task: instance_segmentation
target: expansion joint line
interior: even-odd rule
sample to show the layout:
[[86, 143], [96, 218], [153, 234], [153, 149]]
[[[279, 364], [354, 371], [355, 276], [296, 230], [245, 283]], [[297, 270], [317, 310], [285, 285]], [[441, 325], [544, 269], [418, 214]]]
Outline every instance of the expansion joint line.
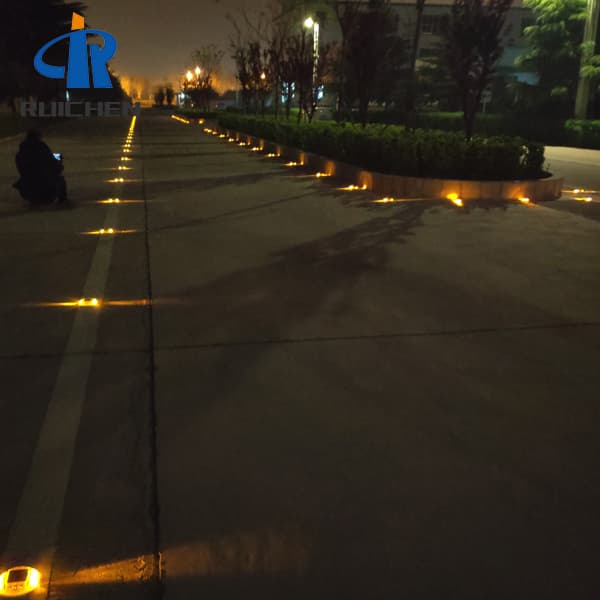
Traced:
[[148, 349], [149, 363], [148, 367], [149, 387], [149, 421], [150, 437], [149, 441], [150, 451], [150, 488], [151, 492], [150, 505], [150, 515], [153, 525], [153, 580], [156, 585], [156, 599], [160, 600], [164, 594], [162, 558], [161, 552], [160, 511], [158, 484], [157, 409], [155, 375], [156, 371], [154, 325], [153, 298], [153, 289], [151, 265], [149, 233], [149, 210], [146, 185], [144, 120], [140, 118], [140, 144], [142, 183], [142, 196], [144, 203], [144, 241], [146, 258], [147, 280], [147, 307], [149, 335]]

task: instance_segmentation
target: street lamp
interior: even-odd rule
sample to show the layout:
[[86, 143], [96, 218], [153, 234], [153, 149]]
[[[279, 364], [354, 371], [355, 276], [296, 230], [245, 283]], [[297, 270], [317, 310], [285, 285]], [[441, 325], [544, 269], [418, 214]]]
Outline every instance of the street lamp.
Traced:
[[195, 69], [196, 78], [197, 77], [199, 77], [202, 71], [202, 70], [198, 65]]
[[186, 74], [186, 78], [188, 82], [191, 82], [193, 78], [193, 74], [192, 72], [188, 70]]
[[317, 87], [318, 79], [319, 44], [320, 24], [313, 19], [310, 15], [304, 22], [304, 27], [313, 31], [313, 93], [316, 100], [318, 93]]

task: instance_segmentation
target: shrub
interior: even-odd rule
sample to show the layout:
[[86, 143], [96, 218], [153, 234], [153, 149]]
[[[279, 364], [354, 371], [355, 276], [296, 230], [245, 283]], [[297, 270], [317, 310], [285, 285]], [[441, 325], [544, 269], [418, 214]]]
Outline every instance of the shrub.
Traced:
[[589, 148], [600, 149], [600, 120], [584, 120], [570, 119], [565, 122], [565, 126], [567, 141], [569, 145], [584, 147]]
[[204, 118], [205, 119], [217, 119], [217, 112], [204, 111], [197, 109], [176, 108], [175, 113], [176, 114], [183, 117], [194, 119]]
[[372, 124], [363, 129], [346, 123], [325, 122], [301, 123], [242, 115], [220, 114], [218, 123], [223, 127], [314, 153], [370, 170], [384, 173], [407, 176], [494, 180], [539, 178], [543, 176], [544, 148], [541, 144], [526, 141], [517, 137], [475, 137], [468, 143], [462, 133], [420, 129], [410, 131], [398, 126], [387, 126]]
[[[588, 120], [535, 118], [530, 115], [512, 114], [478, 114], [475, 127], [476, 134], [487, 136], [505, 135], [522, 137], [548, 145], [563, 145], [579, 147], [600, 149], [600, 120]], [[417, 128], [462, 132], [464, 128], [462, 113], [442, 112], [424, 112], [417, 115], [415, 124]], [[400, 124], [404, 123], [406, 116], [398, 112], [384, 111], [370, 113], [369, 119], [374, 123], [381, 123]]]

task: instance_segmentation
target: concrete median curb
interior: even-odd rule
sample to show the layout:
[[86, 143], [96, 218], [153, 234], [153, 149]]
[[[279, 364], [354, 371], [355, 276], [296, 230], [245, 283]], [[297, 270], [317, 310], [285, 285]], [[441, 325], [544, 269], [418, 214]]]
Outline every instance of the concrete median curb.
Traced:
[[289, 147], [233, 130], [217, 128], [219, 132], [235, 139], [239, 142], [244, 142], [260, 148], [262, 151], [275, 153], [284, 159], [289, 160], [336, 178], [346, 180], [348, 185], [355, 185], [383, 196], [446, 199], [449, 194], [456, 194], [464, 200], [517, 200], [523, 198], [528, 198], [535, 202], [555, 200], [561, 197], [564, 179], [551, 177], [537, 180], [510, 180], [498, 181], [425, 178], [390, 175], [364, 170], [358, 167], [315, 154]]

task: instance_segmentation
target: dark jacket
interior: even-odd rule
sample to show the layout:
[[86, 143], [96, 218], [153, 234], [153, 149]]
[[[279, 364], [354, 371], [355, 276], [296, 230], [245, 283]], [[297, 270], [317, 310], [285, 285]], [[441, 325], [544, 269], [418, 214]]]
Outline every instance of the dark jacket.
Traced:
[[22, 143], [16, 156], [16, 166], [21, 177], [15, 186], [27, 200], [35, 202], [52, 202], [56, 193], [56, 182], [63, 169], [62, 163], [56, 159], [48, 146], [41, 139], [27, 139]]

